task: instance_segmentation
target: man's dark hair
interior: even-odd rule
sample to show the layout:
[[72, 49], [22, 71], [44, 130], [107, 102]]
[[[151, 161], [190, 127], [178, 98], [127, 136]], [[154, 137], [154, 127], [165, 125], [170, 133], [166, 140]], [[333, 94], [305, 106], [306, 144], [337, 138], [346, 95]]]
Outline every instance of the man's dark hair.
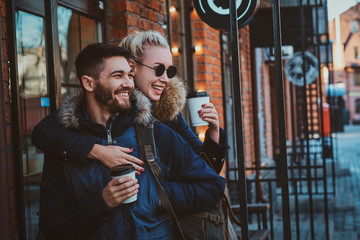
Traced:
[[75, 64], [77, 76], [82, 86], [81, 79], [83, 75], [87, 75], [95, 79], [98, 79], [100, 74], [103, 69], [103, 64], [105, 59], [113, 57], [120, 56], [129, 59], [130, 54], [128, 50], [124, 48], [118, 46], [105, 43], [95, 43], [87, 46], [83, 49], [80, 52], [76, 57]]

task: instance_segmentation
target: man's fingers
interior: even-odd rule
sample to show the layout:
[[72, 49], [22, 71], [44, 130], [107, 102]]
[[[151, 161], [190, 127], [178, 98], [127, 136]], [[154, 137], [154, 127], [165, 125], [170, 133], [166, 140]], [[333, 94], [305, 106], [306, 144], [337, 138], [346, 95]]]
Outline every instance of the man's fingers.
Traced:
[[128, 198], [134, 195], [138, 192], [139, 186], [139, 184], [137, 184], [135, 185], [127, 188], [117, 192], [113, 194], [114, 198], [120, 199], [118, 198], [123, 198], [122, 201], [123, 201]]

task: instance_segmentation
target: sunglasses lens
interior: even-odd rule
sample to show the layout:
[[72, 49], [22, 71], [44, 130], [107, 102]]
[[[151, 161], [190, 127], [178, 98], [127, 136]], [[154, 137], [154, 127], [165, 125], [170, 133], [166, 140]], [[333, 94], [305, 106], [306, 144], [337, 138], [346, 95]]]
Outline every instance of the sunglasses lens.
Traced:
[[167, 67], [169, 68], [165, 71], [167, 71], [167, 75], [169, 79], [173, 78], [176, 74], [177, 73], [177, 69], [176, 67], [172, 65], [173, 66]]
[[156, 76], [159, 77], [163, 75], [165, 71], [165, 66], [163, 64], [159, 64], [161, 65], [157, 66], [155, 72], [156, 70]]

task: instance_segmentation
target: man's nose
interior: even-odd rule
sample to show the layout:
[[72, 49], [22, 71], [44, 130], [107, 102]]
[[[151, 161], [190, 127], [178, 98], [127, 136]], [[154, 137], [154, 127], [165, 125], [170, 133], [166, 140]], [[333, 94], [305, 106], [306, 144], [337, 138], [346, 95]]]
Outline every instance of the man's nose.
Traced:
[[122, 85], [125, 87], [127, 87], [133, 89], [134, 89], [135, 86], [134, 83], [133, 79], [129, 78], [129, 76], [126, 76], [125, 80]]

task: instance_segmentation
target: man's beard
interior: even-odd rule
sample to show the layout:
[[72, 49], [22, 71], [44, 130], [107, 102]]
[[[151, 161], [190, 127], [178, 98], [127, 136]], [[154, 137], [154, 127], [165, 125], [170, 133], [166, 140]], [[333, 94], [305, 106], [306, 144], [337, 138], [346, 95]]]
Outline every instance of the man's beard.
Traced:
[[[121, 103], [115, 98], [113, 97], [113, 93], [111, 89], [104, 86], [100, 83], [98, 82], [96, 83], [96, 87], [94, 90], [94, 96], [96, 101], [106, 109], [109, 113], [114, 114], [125, 112], [131, 109], [132, 107], [130, 101], [125, 102]], [[130, 97], [132, 91], [129, 89], [123, 89], [125, 90], [129, 90], [129, 95]]]

